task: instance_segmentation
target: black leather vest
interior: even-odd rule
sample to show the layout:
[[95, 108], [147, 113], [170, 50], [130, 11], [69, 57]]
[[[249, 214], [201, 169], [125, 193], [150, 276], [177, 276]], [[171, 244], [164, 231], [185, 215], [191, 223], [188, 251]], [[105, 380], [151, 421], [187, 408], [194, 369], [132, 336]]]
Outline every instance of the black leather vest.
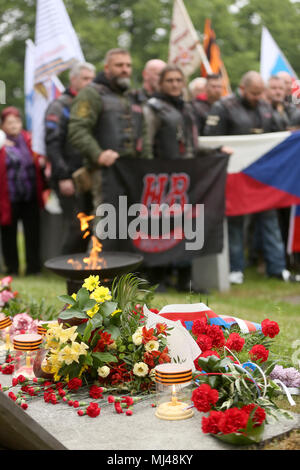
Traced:
[[94, 83], [90, 85], [95, 87], [101, 96], [102, 105], [102, 109], [97, 122], [96, 126], [94, 130], [94, 134], [102, 150], [111, 149], [117, 152], [124, 157], [138, 156], [142, 150], [143, 120], [143, 113], [141, 105], [138, 102], [134, 93], [129, 91], [122, 94], [118, 94], [103, 84]]
[[198, 144], [197, 127], [190, 103], [184, 103], [182, 111], [173, 106], [168, 102], [153, 96], [147, 103], [155, 112], [159, 120], [159, 127], [155, 135], [154, 140], [153, 152], [156, 158], [170, 159], [187, 158], [194, 158]]

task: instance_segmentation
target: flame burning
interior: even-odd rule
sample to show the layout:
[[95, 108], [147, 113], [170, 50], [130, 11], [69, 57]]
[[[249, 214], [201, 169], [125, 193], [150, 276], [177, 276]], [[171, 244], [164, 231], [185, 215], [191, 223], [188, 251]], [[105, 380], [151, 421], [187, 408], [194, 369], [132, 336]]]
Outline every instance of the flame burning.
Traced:
[[[93, 235], [91, 236], [92, 242], [92, 247], [90, 251], [89, 256], [83, 258], [84, 267], [80, 261], [70, 258], [67, 262], [72, 265], [74, 269], [83, 269], [90, 270], [101, 269], [106, 266], [106, 261], [98, 255], [102, 252], [102, 245], [100, 241]], [[87, 215], [81, 212], [76, 215], [80, 222], [80, 227], [83, 234], [83, 239], [85, 239], [91, 235], [89, 223], [95, 218], [95, 215]]]

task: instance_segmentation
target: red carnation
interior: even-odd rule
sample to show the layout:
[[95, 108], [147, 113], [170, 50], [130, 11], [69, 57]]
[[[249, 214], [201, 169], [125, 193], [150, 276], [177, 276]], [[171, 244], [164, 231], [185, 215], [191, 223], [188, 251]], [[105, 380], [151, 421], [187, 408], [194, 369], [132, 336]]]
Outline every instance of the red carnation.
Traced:
[[266, 418], [266, 413], [264, 409], [260, 407], [259, 407], [253, 403], [253, 404], [246, 405], [242, 407], [242, 411], [243, 409], [250, 417], [250, 415], [254, 408], [256, 408], [252, 417], [252, 420], [254, 424], [254, 427], [260, 426], [265, 420]]
[[211, 410], [209, 416], [207, 417], [203, 417], [202, 420], [202, 432], [204, 433], [217, 434], [219, 431], [219, 423], [220, 419], [223, 415], [224, 414], [220, 411]]
[[249, 352], [249, 354], [252, 360], [263, 362], [267, 361], [269, 352], [263, 345], [256, 345], [252, 347], [252, 348]]
[[212, 346], [212, 341], [209, 336], [202, 334], [201, 334], [196, 338], [198, 339], [196, 341], [198, 345], [202, 352], [204, 352], [207, 350], [211, 350]]
[[101, 387], [96, 386], [98, 385], [94, 385], [90, 387], [89, 394], [90, 397], [96, 399], [103, 398], [102, 392], [103, 394], [103, 388]]
[[71, 379], [67, 384], [68, 389], [71, 390], [77, 391], [82, 385], [82, 380], [80, 378], [74, 377], [76, 378]]
[[225, 345], [228, 349], [239, 352], [242, 350], [245, 343], [245, 339], [241, 337], [238, 333], [231, 333], [228, 338]]
[[212, 347], [218, 348], [222, 348], [224, 345], [225, 344], [225, 340], [223, 332], [221, 328], [217, 325], [208, 325], [207, 334], [210, 338], [212, 342]]
[[192, 401], [197, 410], [201, 412], [208, 412], [216, 403], [218, 401], [219, 395], [217, 390], [213, 389], [207, 384], [203, 384], [193, 391], [192, 396]]
[[224, 434], [228, 434], [235, 433], [242, 430], [246, 428], [248, 420], [248, 414], [243, 410], [236, 408], [230, 408], [224, 412], [222, 418], [221, 416], [218, 424], [220, 432]]
[[270, 321], [269, 319], [266, 319], [262, 321], [261, 326], [263, 335], [272, 338], [274, 338], [280, 331], [278, 323], [274, 321]]
[[101, 409], [99, 408], [97, 403], [95, 403], [91, 402], [89, 406], [87, 407], [86, 412], [88, 416], [93, 418], [98, 416], [100, 413]]
[[10, 398], [14, 401], [16, 401], [17, 397], [15, 395], [11, 390], [8, 394], [9, 398]]
[[200, 318], [202, 319], [198, 319], [193, 322], [192, 331], [192, 333], [196, 336], [197, 336], [201, 334], [206, 334], [207, 332], [208, 326], [206, 318]]
[[2, 374], [7, 375], [9, 375], [13, 373], [14, 371], [14, 366], [15, 365], [11, 364], [9, 365], [8, 365], [1, 369], [2, 373]]

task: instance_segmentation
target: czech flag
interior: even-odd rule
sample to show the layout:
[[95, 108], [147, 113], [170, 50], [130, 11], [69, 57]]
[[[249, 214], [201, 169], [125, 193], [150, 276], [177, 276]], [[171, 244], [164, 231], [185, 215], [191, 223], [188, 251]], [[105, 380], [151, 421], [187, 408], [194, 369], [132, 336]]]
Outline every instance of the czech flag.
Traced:
[[253, 213], [300, 204], [300, 131], [293, 132], [288, 131], [260, 134], [234, 136], [200, 137], [200, 143], [205, 146], [212, 146], [224, 145], [232, 148], [233, 152], [229, 160], [227, 171], [226, 194], [226, 215], [235, 216]]

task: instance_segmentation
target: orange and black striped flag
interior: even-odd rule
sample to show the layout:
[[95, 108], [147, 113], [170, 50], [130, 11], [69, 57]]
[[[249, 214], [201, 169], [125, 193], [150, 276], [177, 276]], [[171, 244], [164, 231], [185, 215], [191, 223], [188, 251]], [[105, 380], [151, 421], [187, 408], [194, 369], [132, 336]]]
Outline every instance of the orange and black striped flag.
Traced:
[[[203, 47], [211, 67], [212, 73], [218, 74], [222, 76], [223, 80], [223, 96], [227, 95], [231, 93], [231, 89], [229, 79], [223, 62], [221, 58], [221, 54], [220, 49], [216, 42], [216, 36], [214, 31], [211, 27], [211, 19], [206, 19], [205, 23], [204, 32], [204, 36]], [[208, 75], [205, 67], [201, 63], [201, 75], [204, 77]]]

